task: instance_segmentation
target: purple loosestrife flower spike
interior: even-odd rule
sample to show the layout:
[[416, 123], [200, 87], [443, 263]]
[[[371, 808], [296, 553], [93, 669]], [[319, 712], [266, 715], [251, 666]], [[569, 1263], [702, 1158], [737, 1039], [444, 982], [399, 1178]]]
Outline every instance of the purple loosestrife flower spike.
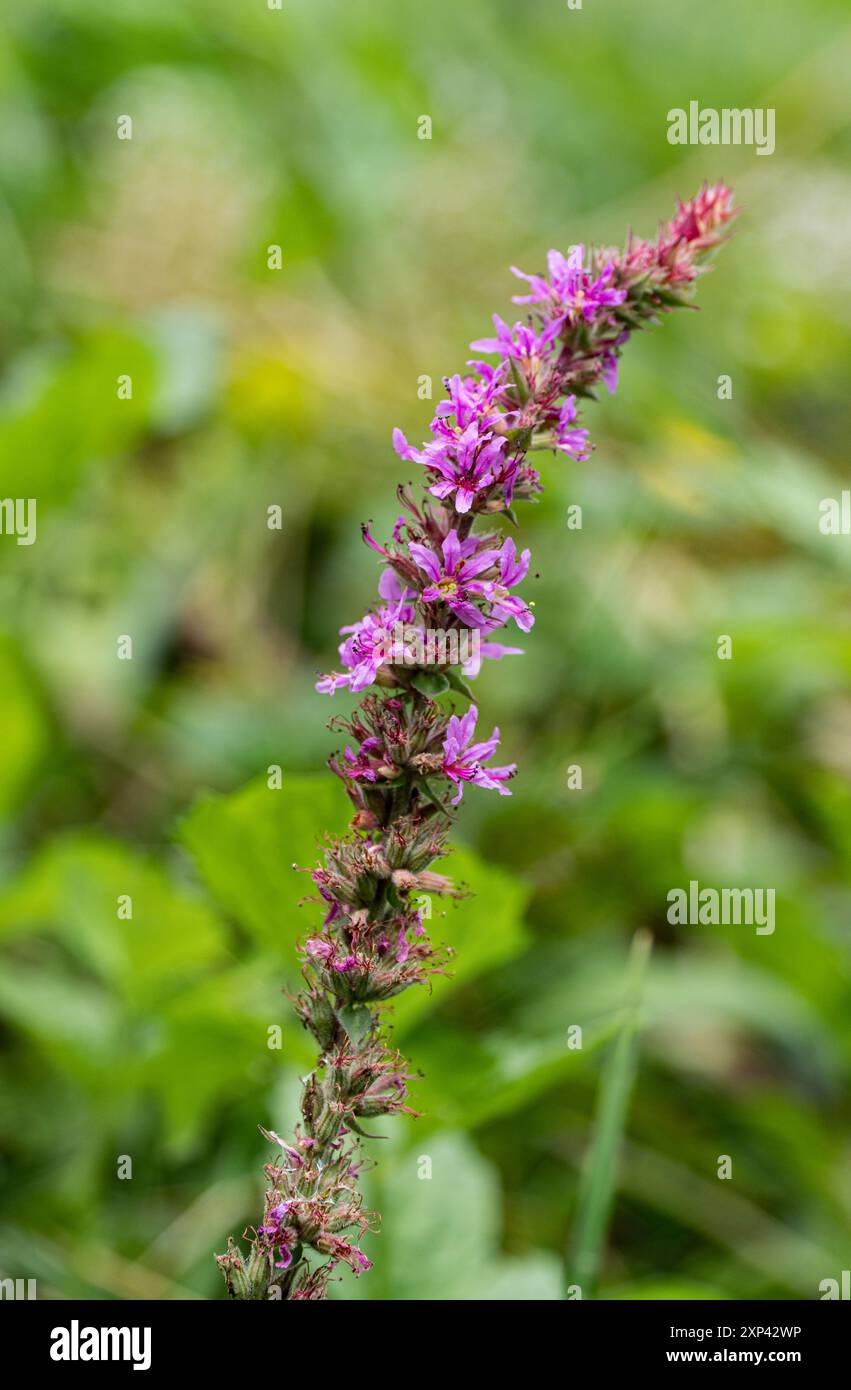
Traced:
[[[359, 1187], [363, 1123], [378, 1115], [413, 1112], [407, 1104], [408, 1072], [383, 1031], [381, 1010], [396, 994], [444, 969], [449, 952], [430, 943], [418, 908], [421, 894], [454, 895], [453, 883], [430, 867], [444, 852], [453, 813], [467, 784], [508, 796], [516, 765], [491, 765], [501, 735], [476, 742], [477, 705], [458, 713], [440, 703], [441, 692], [478, 676], [482, 663], [520, 652], [492, 638], [512, 622], [528, 633], [534, 624], [529, 605], [513, 591], [527, 576], [531, 556], [498, 528], [509, 509], [541, 492], [540, 473], [527, 462], [531, 450], [549, 450], [579, 461], [589, 454], [589, 433], [578, 421], [577, 400], [617, 387], [619, 357], [632, 334], [689, 300], [694, 283], [733, 215], [730, 190], [721, 184], [703, 187], [649, 242], [630, 236], [624, 250], [549, 252], [546, 275], [514, 271], [530, 288], [516, 299], [530, 315], [512, 327], [495, 315], [496, 336], [475, 340], [472, 350], [498, 356], [497, 364], [469, 361], [472, 374], [449, 377], [426, 443], [418, 450], [396, 429], [396, 452], [424, 469], [425, 494], [421, 501], [400, 489], [403, 509], [385, 546], [364, 529], [364, 540], [382, 562], [378, 599], [370, 613], [341, 629], [340, 671], [321, 677], [317, 690], [366, 692], [352, 717], [331, 721], [345, 736], [344, 752], [328, 760], [353, 805], [350, 832], [330, 843], [310, 874], [325, 916], [299, 947], [304, 985], [293, 1004], [318, 1048], [317, 1064], [303, 1085], [301, 1119], [291, 1143], [263, 1129], [278, 1151], [264, 1169], [267, 1188], [263, 1217], [247, 1235], [248, 1253], [231, 1241], [218, 1260], [230, 1296], [240, 1299], [322, 1300], [333, 1271], [343, 1264], [358, 1278], [372, 1267], [359, 1242], [375, 1222], [364, 1210]], [[477, 640], [471, 653], [459, 640], [471, 633]], [[441, 640], [435, 648], [425, 640], [436, 631]]]

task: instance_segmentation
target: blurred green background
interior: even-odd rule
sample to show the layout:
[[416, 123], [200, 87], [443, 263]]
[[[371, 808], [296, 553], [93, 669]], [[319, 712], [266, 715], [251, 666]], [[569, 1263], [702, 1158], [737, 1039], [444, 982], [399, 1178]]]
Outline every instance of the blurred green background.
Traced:
[[[279, 13], [257, 0], [32, 0], [9, 15], [0, 68], [1, 497], [37, 498], [37, 544], [0, 535], [0, 985], [3, 1197], [0, 1275], [38, 1278], [40, 1298], [221, 1297], [211, 1253], [258, 1215], [266, 1146], [255, 1126], [287, 1128], [312, 1051], [279, 991], [297, 984], [294, 943], [316, 912], [297, 908], [318, 832], [344, 823], [344, 798], [322, 763], [337, 743], [312, 680], [333, 664], [338, 630], [371, 603], [377, 571], [357, 523], [390, 526], [401, 465], [389, 444], [392, 426], [422, 439], [435, 402], [418, 399], [418, 378], [455, 370], [514, 290], [508, 264], [539, 269], [550, 245], [620, 242], [628, 223], [645, 235], [705, 178], [726, 178], [746, 211], [700, 293], [701, 314], [680, 312], [626, 349], [619, 394], [585, 412], [597, 450], [587, 465], [547, 460], [542, 505], [522, 511], [538, 620], [525, 654], [485, 670], [476, 686], [484, 723], [500, 722], [506, 756], [521, 764], [512, 800], [466, 796], [453, 869], [477, 895], [433, 920], [434, 935], [459, 947], [454, 978], [400, 1002], [396, 1037], [423, 1076], [413, 1091], [424, 1118], [391, 1125], [368, 1184], [384, 1228], [364, 1244], [377, 1269], [337, 1293], [362, 1298], [557, 1298], [602, 1071], [621, 1020], [628, 944], [639, 925], [657, 937], [644, 995], [641, 1055], [599, 1285], [603, 1297], [813, 1298], [851, 1259], [849, 868], [851, 857], [851, 538], [819, 533], [819, 501], [851, 486], [842, 396], [850, 365], [848, 11], [844, 0], [684, 6], [674, 0], [587, 0], [579, 12], [559, 0], [285, 1]], [[666, 111], [693, 98], [705, 106], [776, 107], [777, 153], [668, 145]], [[688, 882], [776, 888], [777, 930], [668, 926], [665, 894]], [[117, 637], [133, 636], [133, 660], [117, 660]], [[718, 635], [732, 636], [733, 660], [716, 659]], [[282, 790], [266, 788], [268, 765], [283, 767]], [[583, 530], [566, 527], [570, 504], [582, 504]], [[583, 790], [567, 788], [569, 765], [583, 766]], [[416, 139], [421, 114], [433, 118], [433, 140]], [[120, 116], [132, 116], [132, 141], [116, 138]], [[732, 400], [717, 399], [719, 375], [732, 377]]]

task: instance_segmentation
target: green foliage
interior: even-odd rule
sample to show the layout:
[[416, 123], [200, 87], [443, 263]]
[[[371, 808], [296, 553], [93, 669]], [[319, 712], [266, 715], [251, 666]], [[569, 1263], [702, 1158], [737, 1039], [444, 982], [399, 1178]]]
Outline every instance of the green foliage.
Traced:
[[400, 1039], [428, 1013], [453, 995], [456, 990], [485, 972], [512, 960], [526, 946], [527, 936], [521, 919], [529, 893], [519, 881], [491, 865], [487, 865], [471, 850], [457, 845], [440, 863], [440, 870], [468, 895], [458, 905], [441, 906], [447, 900], [433, 899], [434, 917], [427, 923], [435, 940], [449, 944], [453, 953], [447, 973], [434, 976], [428, 990], [409, 991], [394, 1001], [393, 1016], [395, 1031]]
[[389, 1157], [383, 1158], [367, 1188], [369, 1200], [379, 1207], [383, 1216], [381, 1237], [364, 1242], [363, 1248], [378, 1261], [372, 1280], [348, 1281], [335, 1291], [338, 1295], [409, 1300], [554, 1300], [560, 1298], [560, 1274], [557, 1258], [546, 1254], [507, 1257], [500, 1252], [500, 1191], [494, 1172], [462, 1134], [448, 1131], [428, 1141], [426, 1153], [398, 1143]]
[[450, 687], [450, 682], [447, 676], [438, 672], [423, 671], [416, 673], [412, 679], [413, 686], [424, 695], [434, 699], [447, 691]]
[[311, 891], [312, 883], [297, 871], [316, 864], [318, 836], [342, 831], [346, 822], [346, 802], [340, 787], [330, 776], [288, 777], [280, 790], [271, 790], [264, 779], [259, 779], [234, 796], [200, 799], [180, 826], [180, 837], [191, 852], [203, 881], [219, 904], [262, 947], [276, 951], [285, 959], [292, 959], [294, 943], [303, 929], [297, 913], [297, 900]]
[[349, 1037], [355, 1045], [359, 1044], [368, 1033], [372, 1024], [372, 1016], [369, 1010], [361, 1005], [347, 1005], [342, 1007], [336, 1012]]
[[0, 706], [3, 712], [5, 738], [3, 756], [0, 760], [0, 816], [5, 818], [12, 812], [49, 746], [50, 726], [37, 685], [25, 667], [19, 648], [7, 638], [0, 637]]
[[642, 933], [633, 942], [624, 1017], [603, 1074], [591, 1141], [582, 1171], [570, 1249], [568, 1253], [565, 1276], [568, 1287], [578, 1285], [583, 1297], [592, 1297], [596, 1289], [603, 1248], [618, 1180], [618, 1165], [637, 1063], [639, 1016], [645, 971], [652, 944], [649, 934]]
[[[317, 697], [313, 681], [334, 663], [337, 631], [373, 601], [377, 568], [356, 523], [386, 536], [396, 517], [393, 424], [421, 439], [441, 386], [516, 287], [506, 267], [541, 268], [548, 246], [619, 240], [627, 223], [649, 234], [676, 194], [723, 175], [746, 208], [733, 241], [701, 288], [701, 314], [682, 314], [629, 346], [617, 395], [586, 406], [596, 454], [586, 466], [540, 456], [546, 492], [520, 519], [537, 622], [521, 657], [488, 664], [474, 684], [484, 723], [500, 723], [506, 760], [519, 762], [510, 800], [468, 790], [446, 873], [471, 890], [461, 902], [433, 898], [432, 936], [456, 950], [447, 972], [388, 1011], [423, 1115], [372, 1146], [376, 1271], [339, 1289], [352, 1297], [557, 1297], [568, 1234], [583, 1229], [580, 1176], [611, 1054], [623, 1025], [627, 944], [640, 927], [657, 939], [643, 986], [641, 1054], [607, 1226], [593, 1235], [604, 1297], [816, 1297], [819, 1280], [847, 1267], [849, 1012], [849, 540], [818, 531], [819, 503], [849, 487], [842, 399], [851, 356], [845, 270], [846, 17], [834, 0], [781, 1], [763, 16], [732, 0], [691, 11], [687, 31], [675, 0], [589, 6], [493, 3], [232, 5], [33, 0], [10, 16], [1, 60], [0, 497], [38, 498], [38, 541], [27, 548], [0, 534], [0, 1086], [3, 1091], [0, 1274], [37, 1276], [46, 1297], [220, 1297], [209, 1253], [255, 1216], [268, 1147], [255, 1126], [286, 1130], [313, 1053], [282, 992], [297, 985], [296, 939], [322, 920], [306, 874], [347, 808], [323, 761], [342, 740], [323, 723], [351, 701]], [[667, 145], [666, 110], [695, 91], [720, 105], [776, 105], [779, 153]], [[777, 931], [669, 925], [664, 895], [689, 881], [776, 887]], [[133, 112], [133, 141], [116, 140], [120, 112]], [[415, 139], [419, 114], [433, 116], [433, 141]], [[133, 635], [133, 661], [115, 659], [119, 635]], [[716, 1178], [718, 1154], [733, 1156], [733, 1179]], [[133, 1156], [133, 1180], [116, 1178], [120, 1154]], [[733, 660], [717, 660], [719, 635], [731, 635]], [[416, 1176], [421, 1153], [435, 1160], [432, 1180]]]

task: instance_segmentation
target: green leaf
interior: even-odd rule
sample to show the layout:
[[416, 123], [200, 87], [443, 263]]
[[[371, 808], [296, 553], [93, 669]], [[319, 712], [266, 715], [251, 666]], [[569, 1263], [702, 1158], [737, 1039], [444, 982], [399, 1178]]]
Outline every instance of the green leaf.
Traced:
[[416, 1068], [423, 1073], [412, 1086], [412, 1104], [424, 1113], [419, 1126], [450, 1125], [470, 1129], [530, 1105], [538, 1095], [582, 1074], [589, 1055], [612, 1038], [617, 1019], [584, 1025], [582, 1050], [567, 1048], [563, 1028], [555, 1037], [539, 1040], [508, 1031], [482, 1035], [463, 1032], [440, 1021], [419, 1030], [411, 1048]]
[[0, 1015], [40, 1042], [57, 1046], [66, 1066], [69, 1052], [90, 1059], [108, 1055], [114, 1041], [118, 1015], [114, 1001], [92, 983], [77, 979], [68, 971], [21, 964], [4, 959], [0, 976]]
[[[172, 1153], [181, 1153], [194, 1143], [211, 1115], [225, 1103], [234, 1105], [256, 1096], [255, 1119], [275, 1120], [267, 1111], [263, 1091], [284, 1061], [307, 1070], [315, 1055], [305, 1032], [296, 1021], [264, 957], [258, 955], [246, 965], [213, 974], [174, 996], [160, 1011], [145, 1054], [140, 1060], [135, 1074], [138, 1086], [159, 1096], [163, 1106], [167, 1146]], [[283, 1039], [280, 1051], [268, 1047], [268, 1026], [281, 1026]]]
[[421, 670], [414, 674], [411, 681], [413, 687], [428, 698], [435, 699], [449, 689], [450, 682], [446, 675], [442, 673], [428, 670]]
[[3, 636], [0, 640], [0, 707], [3, 719], [3, 756], [0, 760], [0, 815], [14, 808], [46, 749], [49, 736], [49, 725], [35, 682], [27, 670], [17, 648], [8, 637]]
[[474, 693], [459, 671], [454, 668], [449, 668], [446, 673], [446, 677], [449, 685], [470, 700], [474, 700]]
[[483, 860], [470, 849], [458, 847], [439, 863], [439, 870], [450, 877], [456, 885], [468, 887], [471, 895], [457, 902], [435, 896], [431, 899], [434, 916], [426, 925], [434, 942], [448, 944], [455, 952], [448, 966], [448, 975], [437, 975], [432, 978], [430, 989], [412, 988], [394, 1002], [392, 1019], [397, 1036], [401, 1037], [438, 1004], [460, 987], [523, 951], [528, 940], [522, 917], [530, 891], [521, 881]]
[[378, 1262], [367, 1280], [349, 1280], [333, 1289], [333, 1296], [451, 1301], [456, 1300], [556, 1301], [559, 1297], [559, 1262], [554, 1255], [536, 1251], [517, 1257], [505, 1257], [500, 1250], [502, 1231], [502, 1196], [497, 1172], [463, 1134], [448, 1132], [430, 1136], [425, 1154], [420, 1147], [393, 1150], [388, 1157], [382, 1150], [378, 1168], [369, 1184], [368, 1203], [383, 1212], [380, 1238], [365, 1237], [363, 1250]]
[[312, 867], [319, 861], [319, 839], [328, 833], [341, 833], [346, 824], [346, 802], [333, 778], [327, 775], [285, 775], [281, 790], [269, 789], [265, 777], [258, 778], [233, 795], [201, 798], [179, 825], [178, 837], [191, 853], [202, 878], [218, 903], [258, 941], [280, 954], [288, 954], [304, 927], [297, 905], [300, 898], [312, 889], [311, 881], [292, 867]]
[[584, 1298], [593, 1296], [616, 1185], [620, 1150], [633, 1083], [637, 1057], [637, 1040], [644, 976], [652, 945], [650, 933], [640, 932], [634, 937], [627, 987], [627, 1005], [621, 1028], [603, 1072], [591, 1144], [581, 1173], [574, 1226], [566, 1265], [566, 1284], [579, 1284]]
[[361, 1005], [350, 1004], [340, 1007], [336, 1012], [339, 1020], [356, 1048], [367, 1035], [373, 1023], [373, 1017], [369, 1009]]
[[[146, 428], [155, 367], [154, 355], [149, 347], [128, 333], [100, 330], [82, 337], [72, 352], [43, 358], [37, 389], [16, 393], [0, 412], [0, 467], [5, 495], [38, 498], [39, 541], [51, 534], [50, 507], [67, 501], [82, 480], [106, 460], [132, 448]], [[132, 377], [132, 400], [120, 400], [117, 391], [118, 372]], [[60, 531], [52, 530], [52, 544], [59, 544]], [[67, 420], [76, 420], [75, 430], [68, 431]]]
[[417, 784], [434, 806], [445, 813], [445, 801], [432, 785], [425, 775], [419, 774], [416, 780]]
[[[644, 986], [642, 1010], [649, 1032], [646, 1047], [659, 1055], [668, 1067], [689, 1069], [690, 1045], [696, 1018], [703, 1028], [722, 1036], [733, 1028], [770, 1040], [773, 1046], [805, 1055], [827, 1083], [836, 1084], [842, 1068], [835, 1041], [811, 1004], [788, 983], [752, 962], [702, 953], [697, 966], [683, 955], [657, 955], [650, 964]], [[562, 945], [543, 957], [529, 957], [520, 962], [511, 982], [517, 1003], [511, 1012], [512, 1027], [519, 1032], [556, 1036], [566, 1017], [584, 1023], [598, 1017], [610, 1017], [621, 1008], [622, 996], [616, 985], [621, 948], [613, 949], [609, 940], [585, 941]]]
[[164, 867], [138, 854], [121, 843], [94, 834], [71, 834], [61, 837], [35, 857], [23, 873], [0, 897], [0, 940], [46, 931], [61, 941], [70, 954], [130, 1002], [139, 1006], [175, 990], [184, 978], [225, 958], [223, 927], [207, 905], [173, 881]]

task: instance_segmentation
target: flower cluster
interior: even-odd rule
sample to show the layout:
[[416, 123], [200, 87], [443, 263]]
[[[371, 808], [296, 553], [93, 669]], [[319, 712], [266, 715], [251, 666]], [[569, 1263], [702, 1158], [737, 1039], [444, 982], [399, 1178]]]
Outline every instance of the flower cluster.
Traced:
[[[531, 602], [516, 591], [528, 577], [530, 557], [499, 524], [517, 525], [514, 507], [541, 492], [539, 472], [527, 461], [531, 452], [549, 450], [579, 462], [590, 455], [589, 433], [578, 420], [578, 403], [602, 386], [616, 390], [620, 354], [632, 334], [688, 300], [690, 289], [733, 214], [730, 189], [719, 183], [679, 207], [652, 242], [630, 237], [625, 250], [549, 252], [546, 275], [513, 271], [527, 288], [514, 299], [528, 314], [512, 326], [496, 315], [494, 336], [475, 340], [470, 349], [498, 360], [470, 359], [467, 372], [448, 377], [425, 444], [416, 449], [398, 428], [392, 437], [399, 456], [422, 467], [425, 496], [419, 501], [400, 487], [401, 513], [386, 544], [364, 527], [364, 539], [383, 565], [374, 608], [341, 631], [340, 669], [322, 677], [316, 688], [324, 693], [375, 687], [350, 718], [331, 722], [347, 740], [330, 761], [354, 808], [350, 832], [330, 843], [312, 877], [325, 918], [300, 947], [305, 987], [293, 1002], [320, 1049], [317, 1065], [304, 1084], [299, 1128], [291, 1145], [267, 1134], [282, 1147], [281, 1161], [267, 1166], [267, 1204], [246, 1258], [232, 1241], [219, 1260], [231, 1296], [241, 1298], [321, 1299], [332, 1270], [344, 1263], [358, 1276], [371, 1266], [357, 1243], [369, 1227], [357, 1190], [361, 1122], [373, 1116], [407, 1111], [408, 1072], [382, 1033], [380, 1007], [401, 991], [445, 968], [447, 953], [434, 949], [426, 933], [424, 907], [435, 897], [458, 894], [451, 881], [428, 867], [444, 853], [451, 817], [467, 783], [508, 796], [515, 764], [494, 765], [500, 730], [477, 739], [478, 712], [467, 681], [478, 676], [482, 663], [520, 651], [492, 638], [510, 625], [527, 634], [534, 624]], [[462, 715], [442, 706], [441, 696], [452, 692], [470, 702]], [[476, 637], [473, 653], [460, 650], [460, 632]]]
[[[512, 516], [513, 503], [540, 491], [539, 476], [527, 463], [529, 452], [550, 449], [580, 461], [590, 456], [589, 432], [578, 423], [578, 394], [588, 397], [601, 382], [612, 392], [617, 388], [618, 358], [633, 331], [685, 301], [682, 291], [693, 282], [707, 253], [717, 245], [732, 214], [730, 189], [707, 186], [661, 228], [655, 242], [631, 238], [625, 250], [587, 254], [583, 245], [573, 247], [567, 257], [554, 250], [548, 254], [548, 276], [513, 271], [529, 288], [514, 301], [530, 307], [530, 319], [510, 325], [495, 315], [496, 336], [474, 340], [471, 350], [498, 356], [497, 365], [471, 359], [469, 375], [446, 378], [447, 398], [437, 406], [428, 442], [415, 449], [398, 428], [393, 441], [400, 456], [423, 466], [428, 494], [443, 504], [437, 509], [400, 494], [406, 514], [400, 517], [391, 540], [383, 547], [366, 531], [367, 542], [387, 564], [379, 585], [380, 604], [358, 622], [341, 630], [341, 671], [323, 677], [316, 688], [329, 694], [344, 686], [356, 693], [370, 684], [398, 685], [399, 667], [412, 664], [390, 643], [390, 633], [404, 626], [412, 639], [431, 627], [476, 629], [486, 639], [513, 620], [526, 633], [534, 622], [528, 603], [514, 592], [530, 568], [528, 549], [518, 557], [513, 539], [471, 530], [473, 517]], [[485, 640], [478, 660], [463, 673], [474, 678], [483, 659], [496, 659], [516, 650]]]

